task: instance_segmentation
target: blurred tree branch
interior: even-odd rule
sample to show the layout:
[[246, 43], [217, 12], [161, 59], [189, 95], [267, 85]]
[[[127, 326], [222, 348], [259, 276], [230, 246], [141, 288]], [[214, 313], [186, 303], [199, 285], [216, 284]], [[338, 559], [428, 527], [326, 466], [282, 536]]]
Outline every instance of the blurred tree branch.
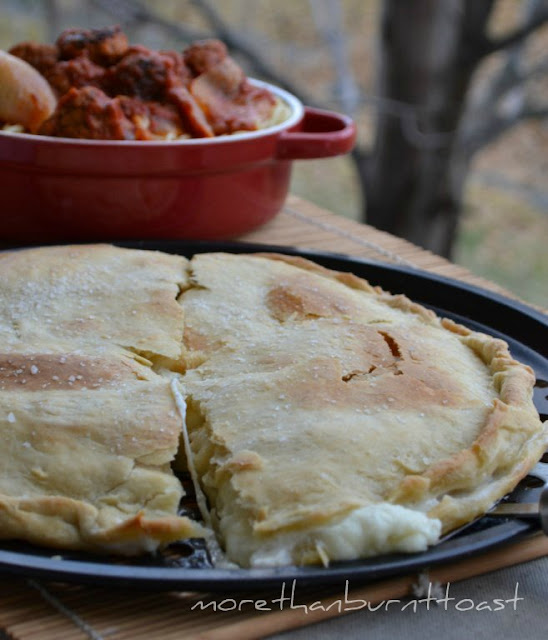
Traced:
[[[521, 28], [485, 47], [487, 28], [497, 0], [416, 0], [412, 3], [402, 3], [397, 0], [385, 0], [382, 33], [380, 93], [385, 97], [417, 105], [421, 130], [439, 138], [439, 145], [421, 145], [409, 128], [409, 119], [400, 119], [399, 126], [391, 115], [382, 110], [378, 111], [375, 144], [370, 158], [357, 159], [367, 198], [366, 216], [369, 223], [415, 242], [450, 258], [461, 210], [464, 186], [472, 155], [522, 120], [545, 117], [548, 105], [539, 105], [526, 95], [525, 86], [532, 76], [544, 71], [546, 60], [527, 70], [522, 67], [523, 40], [547, 21], [547, 0], [533, 0], [527, 6], [527, 15]], [[484, 56], [508, 48], [507, 58], [499, 74], [495, 74], [486, 85], [479, 100], [471, 103], [469, 93], [478, 67]]]
[[[548, 105], [537, 105], [526, 94], [526, 85], [532, 80], [548, 73], [548, 57], [543, 58], [533, 66], [527, 67], [524, 61], [526, 35], [520, 39], [515, 40], [508, 50], [505, 61], [498, 73], [494, 74], [479, 99], [471, 102], [463, 117], [459, 142], [464, 154], [471, 156], [521, 121], [528, 119], [541, 119], [547, 116]], [[548, 15], [545, 11], [548, 4], [545, 0], [529, 0], [525, 7], [525, 25], [538, 24], [542, 18], [547, 19]], [[525, 29], [519, 29], [515, 33], [519, 31], [525, 33]]]
[[341, 5], [339, 0], [309, 0], [312, 15], [317, 28], [326, 43], [331, 55], [335, 72], [334, 77], [333, 94], [338, 97], [342, 110], [353, 116], [360, 104], [360, 92], [354, 77], [348, 54], [347, 44], [348, 40], [342, 21]]
[[45, 15], [49, 38], [52, 41], [57, 37], [58, 33], [57, 25], [59, 24], [60, 13], [58, 4], [58, 0], [46, 0], [45, 5]]
[[176, 38], [180, 39], [187, 42], [208, 37], [206, 32], [183, 25], [164, 18], [161, 15], [151, 11], [138, 0], [88, 0], [98, 8], [114, 17], [124, 29], [149, 24], [153, 24], [162, 28], [168, 33]]
[[485, 38], [483, 43], [482, 54], [484, 56], [509, 48], [516, 44], [521, 42], [548, 22], [548, 2], [542, 0], [538, 4], [539, 9], [529, 19], [526, 23], [509, 34], [494, 40]]

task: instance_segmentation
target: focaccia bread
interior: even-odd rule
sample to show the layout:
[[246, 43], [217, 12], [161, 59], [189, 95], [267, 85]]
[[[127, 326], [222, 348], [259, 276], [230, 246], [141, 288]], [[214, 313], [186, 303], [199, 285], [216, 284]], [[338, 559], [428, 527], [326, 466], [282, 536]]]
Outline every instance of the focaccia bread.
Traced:
[[185, 537], [203, 535], [201, 525], [176, 515], [182, 488], [169, 467], [176, 456], [192, 473], [206, 525], [211, 525], [229, 560], [244, 566], [274, 566], [351, 559], [388, 552], [424, 550], [445, 532], [485, 512], [529, 471], [546, 447], [547, 433], [531, 400], [534, 377], [530, 368], [513, 360], [504, 342], [447, 321], [400, 295], [393, 296], [352, 275], [329, 271], [305, 260], [274, 255], [200, 254], [189, 260], [176, 256], [97, 245], [39, 249], [1, 254], [0, 355], [0, 465], [0, 536], [62, 547], [137, 553]]
[[176, 361], [181, 354], [182, 312], [176, 298], [187, 282], [185, 258], [140, 251], [125, 251], [106, 246], [87, 247], [56, 247], [0, 254], [0, 533], [1, 538], [18, 538], [63, 549], [87, 549], [132, 554], [156, 549], [160, 545], [204, 533], [198, 524], [176, 514], [183, 489], [169, 467], [178, 449], [181, 424], [168, 382], [152, 370], [153, 359]]

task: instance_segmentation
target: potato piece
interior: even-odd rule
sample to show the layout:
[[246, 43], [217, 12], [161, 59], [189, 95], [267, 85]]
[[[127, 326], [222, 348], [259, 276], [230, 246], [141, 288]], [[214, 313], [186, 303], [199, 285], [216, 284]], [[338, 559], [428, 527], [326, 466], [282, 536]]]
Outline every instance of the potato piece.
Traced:
[[44, 120], [48, 118], [54, 111], [57, 103], [55, 96], [49, 84], [39, 72], [26, 62], [4, 51], [0, 51], [0, 120], [8, 124], [19, 124], [32, 133], [36, 132]]

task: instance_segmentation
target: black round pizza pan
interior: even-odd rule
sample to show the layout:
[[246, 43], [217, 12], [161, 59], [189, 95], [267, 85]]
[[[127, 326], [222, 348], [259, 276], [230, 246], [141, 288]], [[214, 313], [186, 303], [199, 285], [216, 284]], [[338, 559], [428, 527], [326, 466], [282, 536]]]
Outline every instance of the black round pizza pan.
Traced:
[[[59, 553], [18, 542], [0, 542], [0, 571], [39, 579], [128, 588], [173, 590], [178, 589], [213, 592], [258, 590], [296, 586], [303, 587], [345, 586], [346, 581], [353, 586], [391, 576], [411, 574], [441, 564], [458, 561], [525, 538], [539, 530], [539, 522], [509, 517], [502, 519], [487, 515], [425, 552], [417, 554], [396, 554], [348, 562], [334, 563], [328, 567], [284, 567], [272, 569], [230, 569], [216, 568], [190, 560], [171, 561], [159, 556], [136, 560], [126, 560], [80, 553]], [[196, 253], [219, 251], [238, 253], [271, 251], [308, 258], [330, 269], [349, 271], [393, 293], [401, 293], [475, 330], [486, 332], [507, 341], [514, 356], [534, 369], [538, 381], [533, 399], [543, 419], [548, 419], [548, 316], [522, 303], [471, 285], [409, 267], [380, 263], [329, 253], [266, 245], [222, 242], [148, 241], [114, 242], [119, 246], [165, 251], [189, 257]], [[537, 501], [540, 487], [522, 483], [510, 498], [519, 501]]]

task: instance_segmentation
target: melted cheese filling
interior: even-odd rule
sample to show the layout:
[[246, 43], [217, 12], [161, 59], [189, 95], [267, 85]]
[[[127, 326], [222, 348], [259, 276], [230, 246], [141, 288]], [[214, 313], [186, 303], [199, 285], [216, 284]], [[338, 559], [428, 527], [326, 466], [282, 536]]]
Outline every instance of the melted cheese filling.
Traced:
[[227, 559], [218, 542], [214, 532], [211, 515], [207, 503], [207, 499], [200, 485], [198, 474], [195, 466], [186, 422], [187, 404], [185, 399], [178, 387], [178, 381], [173, 377], [170, 386], [171, 390], [176, 406], [181, 418], [181, 429], [185, 454], [187, 465], [195, 491], [196, 501], [203, 519], [206, 526], [206, 534], [205, 538], [208, 548], [211, 560], [214, 566], [225, 568], [238, 568]]
[[309, 530], [279, 534], [270, 542], [266, 540], [259, 541], [242, 527], [234, 526], [235, 522], [225, 529], [227, 533], [226, 544], [229, 554], [244, 566], [259, 567], [271, 567], [301, 563], [307, 554], [315, 553], [323, 560], [354, 560], [360, 558], [388, 553], [411, 553], [424, 551], [439, 540], [442, 526], [440, 520], [428, 517], [424, 513], [398, 505], [383, 503], [366, 506], [355, 510], [338, 522]]
[[186, 425], [186, 411], [187, 407], [185, 399], [178, 387], [177, 379], [172, 379], [170, 387], [179, 413], [181, 418], [181, 427], [185, 454], [189, 471], [195, 492], [197, 504], [203, 519], [207, 527], [211, 530], [212, 526], [211, 518], [207, 504], [207, 499], [201, 488], [196, 468], [194, 464], [188, 432]]

